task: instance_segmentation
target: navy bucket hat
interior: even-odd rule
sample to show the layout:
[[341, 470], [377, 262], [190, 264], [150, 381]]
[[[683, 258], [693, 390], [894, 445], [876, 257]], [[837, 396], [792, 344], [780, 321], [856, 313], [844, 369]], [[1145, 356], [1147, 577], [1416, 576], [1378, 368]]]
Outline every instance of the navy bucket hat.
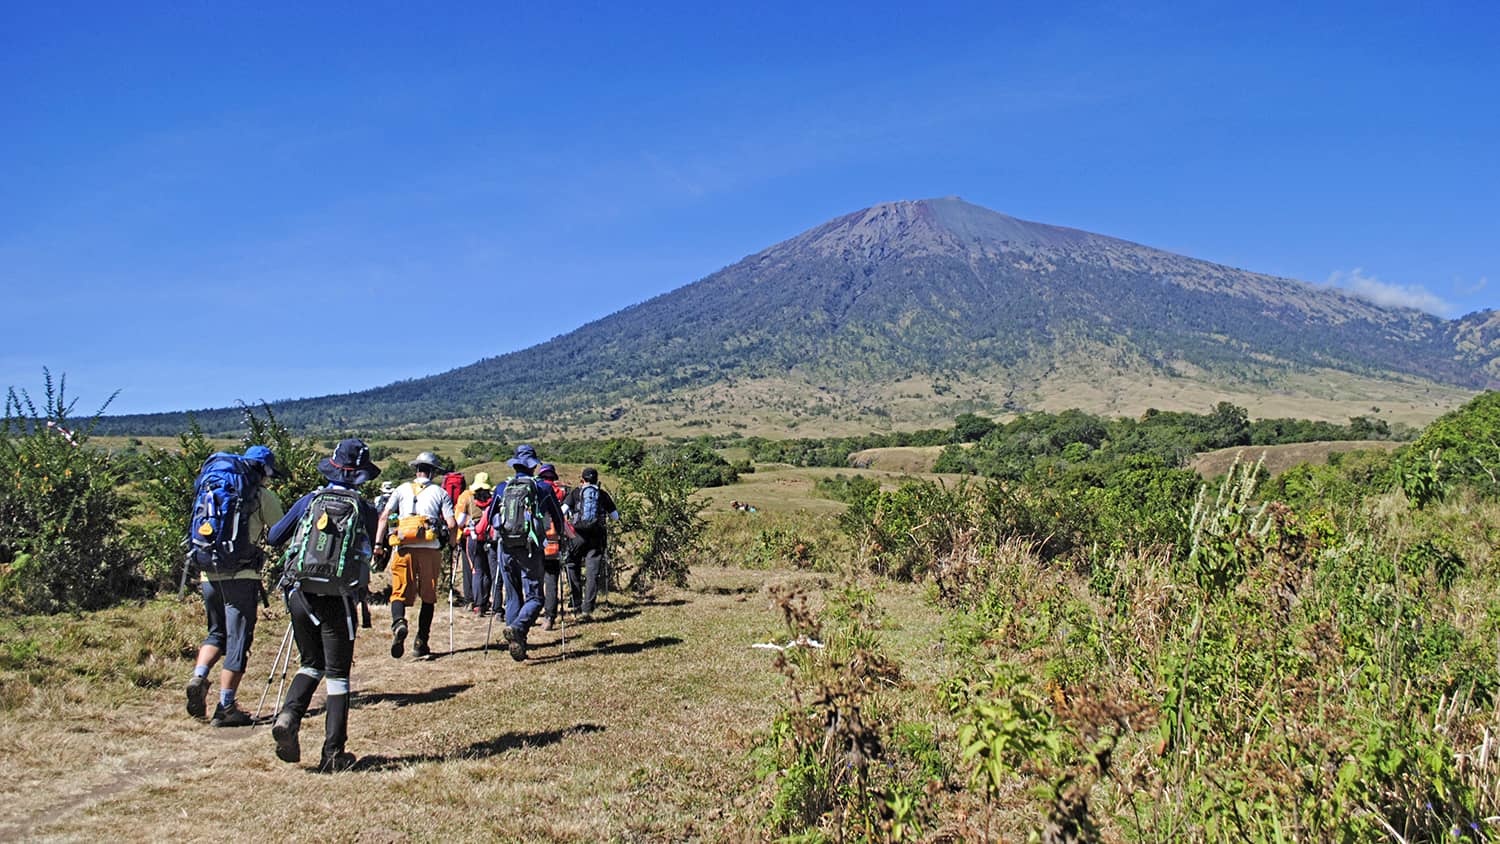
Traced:
[[530, 445], [523, 444], [516, 447], [514, 456], [506, 462], [513, 469], [523, 468], [530, 472], [534, 471], [540, 464], [535, 451]]
[[349, 486], [359, 486], [377, 477], [382, 470], [370, 459], [368, 448], [362, 439], [349, 438], [339, 442], [331, 458], [325, 458], [319, 462], [318, 469], [329, 481]]

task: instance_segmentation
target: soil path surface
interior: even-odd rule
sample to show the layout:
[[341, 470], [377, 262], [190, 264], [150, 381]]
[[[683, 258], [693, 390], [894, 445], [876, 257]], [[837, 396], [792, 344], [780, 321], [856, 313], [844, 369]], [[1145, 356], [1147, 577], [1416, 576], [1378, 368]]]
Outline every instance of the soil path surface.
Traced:
[[[663, 591], [654, 602], [615, 596], [591, 623], [548, 632], [533, 630], [530, 660], [518, 663], [494, 645], [484, 654], [487, 620], [456, 610], [451, 655], [446, 599], [433, 628], [434, 660], [391, 659], [388, 610], [377, 605], [372, 629], [360, 631], [352, 680], [356, 694], [348, 749], [360, 758], [355, 770], [335, 775], [314, 773], [323, 734], [321, 691], [302, 730], [303, 764], [290, 766], [275, 759], [269, 725], [277, 690], [273, 683], [260, 726], [218, 730], [185, 715], [180, 683], [141, 691], [138, 702], [100, 712], [81, 707], [64, 718], [11, 729], [0, 771], [0, 840], [245, 840], [416, 841], [420, 840], [591, 841], [717, 840], [755, 838], [752, 803], [756, 790], [747, 759], [753, 735], [769, 725], [785, 692], [770, 653], [748, 647], [778, 635], [783, 628], [767, 597], [767, 583], [816, 576], [707, 568], [694, 574], [689, 589]], [[240, 700], [253, 712], [285, 629], [284, 611], [264, 610]]]

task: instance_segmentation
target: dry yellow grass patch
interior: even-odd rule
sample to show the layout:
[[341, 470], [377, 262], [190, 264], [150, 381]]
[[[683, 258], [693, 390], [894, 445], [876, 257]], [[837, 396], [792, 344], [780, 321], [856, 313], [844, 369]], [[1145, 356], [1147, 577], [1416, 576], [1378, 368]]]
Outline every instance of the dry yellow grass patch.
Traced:
[[1237, 459], [1241, 462], [1250, 463], [1263, 459], [1267, 472], [1276, 475], [1303, 463], [1322, 464], [1328, 462], [1329, 455], [1360, 450], [1393, 450], [1403, 444], [1399, 442], [1370, 440], [1358, 441], [1319, 442], [1264, 446], [1241, 446], [1206, 452], [1197, 456], [1191, 467], [1203, 477], [1211, 478], [1226, 474]]
[[[181, 685], [191, 673], [189, 654], [199, 635], [196, 603], [160, 602], [57, 623], [89, 631], [126, 614], [173, 625], [175, 655], [138, 687], [120, 673], [72, 682], [55, 678], [0, 715], [8, 743], [0, 763], [0, 839], [116, 840], [220, 840], [254, 835], [340, 841], [492, 840], [510, 841], [719, 840], [758, 837], [747, 751], [754, 733], [768, 725], [785, 692], [768, 654], [748, 647], [778, 634], [782, 627], [767, 598], [767, 584], [801, 578], [817, 590], [828, 584], [822, 575], [707, 568], [695, 572], [689, 589], [663, 591], [653, 603], [614, 594], [592, 625], [569, 625], [565, 659], [561, 632], [533, 631], [533, 659], [517, 664], [499, 649], [484, 655], [485, 622], [457, 612], [454, 654], [448, 655], [446, 605], [433, 626], [438, 658], [429, 662], [389, 658], [386, 609], [375, 607], [375, 628], [361, 631], [353, 674], [356, 702], [351, 716], [349, 749], [361, 758], [356, 770], [330, 777], [311, 771], [322, 737], [321, 695], [303, 728], [303, 765], [285, 765], [274, 758], [268, 725], [223, 731], [192, 720], [183, 711]], [[254, 709], [285, 626], [282, 609], [264, 610], [241, 701]], [[94, 643], [96, 661], [124, 671], [131, 643]], [[935, 635], [936, 618], [909, 606], [899, 617], [918, 620], [920, 635]], [[918, 601], [916, 591], [896, 589], [889, 597], [902, 606]]]

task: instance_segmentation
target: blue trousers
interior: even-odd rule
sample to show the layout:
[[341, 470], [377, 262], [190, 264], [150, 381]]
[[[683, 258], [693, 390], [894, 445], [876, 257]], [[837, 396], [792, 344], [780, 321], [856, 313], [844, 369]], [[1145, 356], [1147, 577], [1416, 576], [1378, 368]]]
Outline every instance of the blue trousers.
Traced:
[[506, 624], [524, 635], [535, 622], [543, 607], [542, 587], [544, 574], [544, 555], [542, 549], [529, 547], [508, 549], [501, 546], [498, 551], [505, 591], [504, 599]]
[[494, 543], [470, 537], [467, 541], [468, 557], [472, 564], [472, 575], [469, 582], [468, 593], [471, 603], [485, 610], [501, 606], [500, 601], [491, 601], [491, 592], [501, 589], [501, 581], [496, 577], [495, 550]]

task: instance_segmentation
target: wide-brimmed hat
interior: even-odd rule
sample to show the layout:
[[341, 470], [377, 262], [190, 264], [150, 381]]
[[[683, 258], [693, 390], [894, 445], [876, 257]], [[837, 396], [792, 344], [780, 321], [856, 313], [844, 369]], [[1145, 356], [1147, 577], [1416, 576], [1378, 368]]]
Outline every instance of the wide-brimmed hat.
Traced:
[[530, 445], [523, 444], [516, 447], [514, 456], [506, 462], [513, 469], [525, 468], [528, 472], [535, 470], [540, 464], [535, 451]]
[[394, 492], [394, 484], [390, 481], [382, 481], [380, 488], [381, 493], [390, 493]]
[[430, 467], [435, 470], [440, 470], [442, 465], [440, 460], [432, 451], [423, 451], [407, 464], [414, 469], [418, 469], [424, 466]]
[[537, 470], [537, 476], [544, 479], [554, 480], [558, 480], [558, 476], [555, 467], [549, 463], [541, 463]]
[[318, 470], [330, 481], [349, 486], [358, 486], [376, 478], [382, 471], [371, 459], [368, 448], [362, 439], [348, 438], [339, 442], [332, 456], [321, 460], [318, 465]]
[[254, 445], [247, 448], [243, 457], [247, 461], [258, 463], [263, 467], [264, 474], [268, 477], [276, 477], [277, 469], [275, 455], [269, 447], [262, 445]]
[[475, 491], [488, 490], [492, 492], [494, 488], [489, 479], [489, 473], [481, 471], [476, 473], [474, 481], [470, 488]]

